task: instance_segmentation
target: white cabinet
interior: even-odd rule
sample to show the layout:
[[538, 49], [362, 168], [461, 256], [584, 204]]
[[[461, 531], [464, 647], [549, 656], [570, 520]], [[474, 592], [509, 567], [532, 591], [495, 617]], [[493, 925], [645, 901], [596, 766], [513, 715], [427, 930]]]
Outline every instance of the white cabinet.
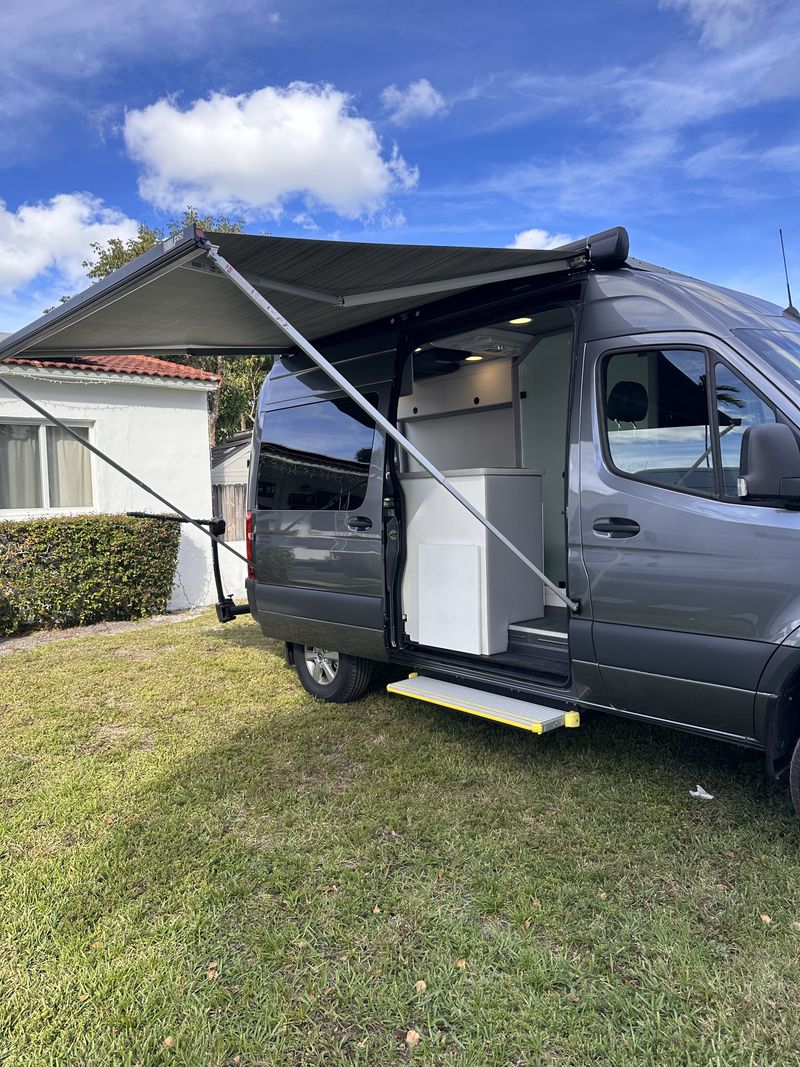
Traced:
[[397, 419], [401, 421], [459, 411], [470, 412], [492, 406], [511, 403], [513, 394], [511, 360], [493, 360], [475, 364], [466, 364], [452, 374], [416, 381], [412, 395], [399, 398]]
[[[543, 583], [425, 471], [401, 475], [405, 504], [406, 538], [406, 563], [402, 583], [402, 600], [408, 637], [423, 645], [488, 656], [507, 650], [508, 624], [543, 616]], [[542, 566], [542, 517], [541, 472], [514, 468], [481, 468], [446, 472], [447, 479], [541, 570]]]

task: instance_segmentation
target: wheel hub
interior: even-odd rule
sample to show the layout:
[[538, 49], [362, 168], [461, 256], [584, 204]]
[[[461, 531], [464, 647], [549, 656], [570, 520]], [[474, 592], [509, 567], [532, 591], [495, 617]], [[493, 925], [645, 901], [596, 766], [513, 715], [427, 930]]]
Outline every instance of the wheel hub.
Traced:
[[339, 666], [339, 655], [336, 651], [322, 649], [315, 646], [306, 646], [304, 652], [305, 664], [312, 679], [319, 685], [330, 685], [335, 681]]

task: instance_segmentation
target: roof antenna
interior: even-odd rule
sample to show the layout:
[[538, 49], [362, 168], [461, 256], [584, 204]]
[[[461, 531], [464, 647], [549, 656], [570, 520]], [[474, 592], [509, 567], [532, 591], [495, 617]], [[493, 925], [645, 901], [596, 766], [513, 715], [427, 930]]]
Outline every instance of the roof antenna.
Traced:
[[786, 283], [788, 298], [788, 306], [784, 309], [783, 314], [800, 321], [800, 311], [793, 306], [784, 242], [782, 228], [779, 228], [779, 232]]

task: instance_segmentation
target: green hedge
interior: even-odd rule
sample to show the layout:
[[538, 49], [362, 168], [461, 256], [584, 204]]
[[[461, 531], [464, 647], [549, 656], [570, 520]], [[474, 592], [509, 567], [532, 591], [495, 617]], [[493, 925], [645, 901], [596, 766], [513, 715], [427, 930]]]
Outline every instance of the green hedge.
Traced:
[[164, 611], [170, 598], [176, 566], [180, 527], [176, 524], [117, 515], [89, 515], [0, 522], [0, 636], [27, 629], [83, 625], [100, 621], [139, 618]]

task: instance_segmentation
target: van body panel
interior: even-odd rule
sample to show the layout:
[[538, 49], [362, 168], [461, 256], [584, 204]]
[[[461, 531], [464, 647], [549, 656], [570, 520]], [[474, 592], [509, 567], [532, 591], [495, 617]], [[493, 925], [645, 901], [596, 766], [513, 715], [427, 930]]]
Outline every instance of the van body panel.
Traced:
[[[259, 457], [278, 419], [294, 414], [300, 435], [307, 438], [307, 464], [322, 463], [324, 468], [335, 472], [337, 460], [321, 457], [327, 425], [324, 407], [345, 403], [343, 396], [305, 356], [294, 355], [277, 360], [264, 385], [259, 402], [257, 444], [251, 465], [249, 497], [253, 514], [253, 561], [256, 578], [249, 593], [264, 634], [376, 659], [387, 657], [384, 632], [383, 497], [384, 438], [378, 431], [373, 432], [368, 470], [360, 480], [356, 506], [347, 507], [336, 502], [305, 507], [290, 499], [291, 508], [265, 506], [263, 478], [259, 479]], [[347, 360], [354, 379], [381, 411], [387, 411], [390, 395], [385, 361], [354, 358]]]
[[[568, 592], [581, 606], [569, 622], [571, 679], [564, 687], [549, 686], [534, 677], [508, 676], [487, 658], [389, 646], [385, 589], [393, 577], [384, 572], [402, 540], [402, 509], [385, 507], [384, 461], [383, 441], [376, 434], [367, 495], [358, 511], [372, 521], [371, 530], [354, 532], [344, 511], [263, 512], [256, 514], [254, 547], [257, 582], [248, 584], [251, 604], [265, 634], [300, 643], [310, 643], [400, 664], [500, 690], [573, 698], [584, 705], [751, 745], [763, 744], [775, 687], [796, 669], [792, 641], [800, 645], [800, 589], [795, 579], [800, 551], [800, 513], [723, 500], [636, 481], [609, 467], [600, 444], [597, 363], [608, 350], [668, 345], [712, 350], [796, 426], [800, 423], [800, 390], [795, 382], [780, 380], [731, 330], [781, 328], [780, 310], [765, 302], [638, 263], [620, 269], [589, 272], [578, 279], [583, 296], [574, 306], [577, 316], [573, 375], [569, 399], [565, 510]], [[477, 307], [487, 323], [509, 304], [510, 289], [498, 288], [452, 299], [330, 339], [322, 351], [364, 394], [377, 394], [381, 411], [391, 417], [392, 398], [411, 393], [410, 361], [403, 358], [414, 337], [435, 336], [440, 323], [473, 322]], [[259, 404], [262, 413], [339, 396], [328, 378], [302, 353], [276, 361]], [[592, 527], [600, 517], [635, 519], [640, 534], [625, 541], [599, 537]], [[786, 641], [778, 669], [775, 652]], [[534, 299], [536, 282], [522, 299]], [[395, 532], [390, 553], [383, 542]]]
[[639, 674], [675, 675], [675, 669], [665, 672], [661, 671], [666, 659], [680, 669], [680, 676], [706, 684], [723, 686], [755, 692], [767, 661], [776, 649], [770, 643], [719, 636], [700, 635], [691, 632], [624, 625], [606, 622], [594, 625], [594, 643], [600, 663], [616, 669], [626, 669]]
[[382, 598], [362, 595], [351, 595], [338, 590], [332, 591], [315, 588], [292, 587], [287, 585], [269, 585], [258, 581], [255, 591], [257, 610], [308, 619], [315, 619], [324, 623], [338, 623], [349, 626], [382, 630], [383, 622]]
[[643, 268], [627, 267], [619, 270], [593, 272], [587, 278], [581, 318], [581, 336], [584, 341], [660, 332], [703, 332], [729, 340], [733, 329], [760, 328], [779, 328], [782, 318], [779, 308], [764, 300], [677, 274], [662, 268]]
[[689, 676], [681, 677], [639, 672], [602, 665], [600, 670], [606, 690], [619, 710], [645, 710], [648, 717], [657, 718], [674, 726], [692, 725], [750, 740], [754, 733], [753, 716], [754, 692], [700, 681]]
[[574, 615], [570, 618], [568, 628], [573, 690], [577, 700], [583, 703], [603, 706], [608, 704], [607, 697], [599, 670], [594, 644], [592, 619], [583, 614], [587, 606], [584, 597], [581, 601], [582, 615]]
[[[568, 585], [571, 597], [580, 604], [580, 615], [570, 617], [570, 632], [576, 622], [591, 618], [591, 587], [584, 557], [581, 512], [582, 486], [582, 437], [583, 414], [586, 401], [583, 394], [583, 382], [585, 374], [585, 346], [576, 330], [569, 398], [565, 512]], [[586, 660], [597, 662], [591, 642], [591, 626], [588, 630], [588, 647], [586, 651]], [[579, 659], [584, 657], [575, 649], [572, 653]]]
[[293, 512], [275, 512], [257, 515], [254, 525], [253, 549], [258, 585], [263, 584], [273, 591], [278, 588], [307, 588], [315, 590], [381, 597], [383, 584], [380, 526], [380, 501], [365, 500], [358, 509], [358, 516], [368, 516], [373, 522], [372, 530], [360, 531], [348, 529], [346, 515], [321, 511]]
[[[757, 372], [720, 339], [699, 333], [658, 333], [614, 337], [589, 343], [584, 371], [584, 416], [582, 424], [581, 517], [584, 559], [589, 573], [595, 647], [609, 701], [614, 707], [669, 717], [675, 721], [749, 737], [754, 734], [753, 707], [760, 676], [776, 647], [800, 623], [800, 589], [793, 579], [800, 556], [800, 513], [719, 499], [636, 480], [610, 468], [601, 443], [604, 416], [600, 410], [598, 362], [610, 352], [665, 347], [702, 348], [722, 357], [749, 384], [761, 389], [782, 414], [797, 420], [797, 410]], [[594, 528], [607, 517], [639, 524], [639, 534], [614, 540]]]
[[377, 661], [385, 661], [387, 657], [383, 629], [351, 626], [340, 622], [310, 618], [265, 610], [259, 610], [256, 616], [264, 636], [294, 643], [332, 649], [336, 651]]

